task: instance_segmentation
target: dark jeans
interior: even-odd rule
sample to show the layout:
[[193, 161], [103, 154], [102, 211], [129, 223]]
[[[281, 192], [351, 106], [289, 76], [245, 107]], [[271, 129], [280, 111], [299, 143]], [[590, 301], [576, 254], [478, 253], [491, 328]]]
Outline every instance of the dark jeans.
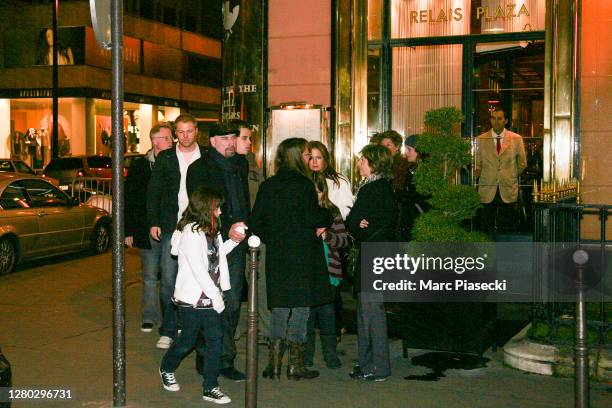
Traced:
[[[204, 356], [203, 385], [203, 390], [210, 390], [218, 386], [218, 376], [220, 368], [223, 332], [222, 331], [222, 316], [212, 309], [196, 309], [188, 307], [178, 307], [179, 312], [182, 324], [182, 330], [180, 334], [163, 357], [161, 364], [161, 370], [168, 372], [175, 372], [181, 362], [191, 351], [197, 345], [198, 354]], [[197, 342], [199, 334], [205, 341]]]
[[316, 322], [318, 320], [320, 332], [320, 336], [329, 335], [336, 336], [336, 324], [335, 320], [336, 316], [335, 304], [333, 302], [310, 308], [310, 315], [308, 320], [307, 329], [308, 335], [314, 334], [315, 330]]
[[177, 258], [171, 255], [171, 240], [172, 234], [162, 233], [161, 240], [161, 271], [160, 294], [160, 303], [162, 315], [162, 323], [159, 329], [160, 335], [175, 338], [177, 331], [177, 308], [171, 300], [173, 295], [178, 271], [178, 263]]
[[245, 279], [245, 268], [246, 264], [245, 257], [245, 250], [246, 246], [240, 245], [227, 255], [227, 259], [230, 279], [231, 289], [224, 292], [225, 300], [225, 309], [223, 313], [223, 348], [221, 362], [221, 368], [233, 367], [236, 354], [236, 349], [234, 337], [239, 322], [242, 291]]
[[305, 343], [306, 341], [308, 319], [310, 312], [310, 307], [297, 307], [293, 308], [272, 308], [272, 327], [271, 340], [286, 339], [291, 342], [300, 343]]
[[149, 236], [149, 241], [152, 249], [140, 249], [140, 254], [142, 270], [143, 286], [141, 307], [142, 319], [143, 323], [157, 324], [158, 320], [158, 300], [159, 296], [158, 289], [158, 274], [161, 269], [161, 262], [162, 248], [161, 243], [155, 240]]

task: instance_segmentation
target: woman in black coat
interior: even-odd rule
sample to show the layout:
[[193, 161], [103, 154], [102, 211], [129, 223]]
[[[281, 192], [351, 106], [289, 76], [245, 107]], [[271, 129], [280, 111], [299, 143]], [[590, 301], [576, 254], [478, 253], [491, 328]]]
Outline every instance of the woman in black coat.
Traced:
[[309, 155], [306, 139], [289, 138], [279, 145], [275, 161], [275, 175], [261, 184], [249, 222], [250, 231], [259, 236], [266, 245], [266, 279], [268, 308], [272, 310], [272, 327], [269, 365], [264, 371], [264, 377], [279, 378], [285, 345], [288, 341], [290, 353], [287, 377], [293, 379], [318, 377], [318, 372], [305, 369], [303, 362], [307, 325], [310, 307], [332, 302], [334, 298], [334, 292], [329, 280], [322, 242], [317, 236], [317, 228], [326, 228], [332, 224], [333, 218], [329, 210], [319, 207], [314, 185], [308, 176], [307, 164]]
[[[395, 235], [398, 210], [393, 191], [389, 179], [392, 173], [393, 158], [387, 148], [376, 144], [370, 144], [362, 149], [359, 164], [360, 175], [366, 177], [358, 191], [355, 203], [346, 219], [346, 227], [359, 245], [363, 242], [386, 242], [393, 241]], [[390, 367], [386, 317], [382, 294], [361, 291], [361, 268], [357, 268], [354, 283], [355, 291], [358, 292], [357, 305], [358, 351], [359, 364], [350, 374], [352, 378], [367, 381], [384, 381], [390, 374]]]

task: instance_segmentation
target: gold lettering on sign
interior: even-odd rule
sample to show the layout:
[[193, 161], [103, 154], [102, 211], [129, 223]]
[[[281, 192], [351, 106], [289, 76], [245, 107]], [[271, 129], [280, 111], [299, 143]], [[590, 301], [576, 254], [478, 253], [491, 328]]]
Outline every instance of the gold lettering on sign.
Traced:
[[459, 21], [463, 19], [463, 12], [462, 8], [444, 10], [446, 9], [441, 9], [436, 13], [434, 9], [429, 9], [414, 11], [410, 11], [410, 19], [409, 17], [410, 24], [417, 23], [431, 23], [446, 22]]
[[517, 15], [516, 10], [517, 4], [508, 4], [505, 9], [500, 5], [499, 5], [492, 16], [489, 7], [476, 7], [476, 19], [478, 20], [482, 18], [486, 21], [495, 21], [499, 19], [503, 20], [513, 18], [520, 18], [523, 14], [529, 18], [530, 14], [525, 4], [522, 4]]

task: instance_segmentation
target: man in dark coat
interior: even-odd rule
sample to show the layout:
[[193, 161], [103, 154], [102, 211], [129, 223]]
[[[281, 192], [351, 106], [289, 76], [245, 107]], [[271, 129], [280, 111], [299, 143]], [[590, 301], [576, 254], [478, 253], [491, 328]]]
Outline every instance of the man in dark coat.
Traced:
[[220, 375], [235, 381], [242, 381], [247, 377], [233, 366], [236, 355], [236, 349], [234, 337], [239, 320], [242, 290], [245, 278], [246, 254], [247, 247], [244, 232], [245, 222], [250, 212], [248, 181], [248, 162], [244, 156], [236, 154], [236, 141], [239, 131], [230, 127], [216, 126], [211, 129], [210, 136], [211, 147], [207, 154], [192, 164], [187, 172], [187, 190], [190, 194], [202, 185], [223, 191], [225, 200], [221, 208], [221, 233], [224, 240], [231, 239], [241, 244], [230, 252], [227, 257], [230, 279], [231, 289], [224, 293], [226, 307], [223, 313], [224, 325], [223, 349]]
[[153, 327], [158, 321], [158, 300], [157, 283], [161, 262], [161, 243], [152, 239], [149, 233], [150, 226], [147, 221], [146, 210], [146, 192], [156, 158], [161, 151], [171, 148], [173, 144], [172, 128], [166, 124], [157, 124], [150, 130], [150, 136], [152, 148], [141, 158], [136, 159], [130, 168], [125, 183], [125, 244], [129, 247], [135, 247], [140, 248], [140, 253], [143, 282], [143, 288], [141, 308], [142, 318], [141, 332], [151, 332]]

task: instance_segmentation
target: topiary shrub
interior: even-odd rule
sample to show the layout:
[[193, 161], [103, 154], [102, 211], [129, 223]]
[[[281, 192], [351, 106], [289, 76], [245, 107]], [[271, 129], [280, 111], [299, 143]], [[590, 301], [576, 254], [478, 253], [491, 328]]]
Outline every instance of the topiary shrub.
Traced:
[[461, 223], [474, 217], [480, 205], [478, 194], [472, 186], [454, 184], [458, 170], [469, 165], [472, 159], [470, 142], [461, 138], [459, 131], [463, 116], [460, 110], [452, 106], [426, 111], [425, 118], [426, 132], [419, 136], [416, 148], [421, 154], [422, 160], [419, 164], [415, 176], [416, 189], [420, 193], [430, 197], [431, 210], [417, 218], [413, 230], [414, 240], [420, 242], [487, 242], [489, 237], [480, 232], [471, 232], [462, 227]]

